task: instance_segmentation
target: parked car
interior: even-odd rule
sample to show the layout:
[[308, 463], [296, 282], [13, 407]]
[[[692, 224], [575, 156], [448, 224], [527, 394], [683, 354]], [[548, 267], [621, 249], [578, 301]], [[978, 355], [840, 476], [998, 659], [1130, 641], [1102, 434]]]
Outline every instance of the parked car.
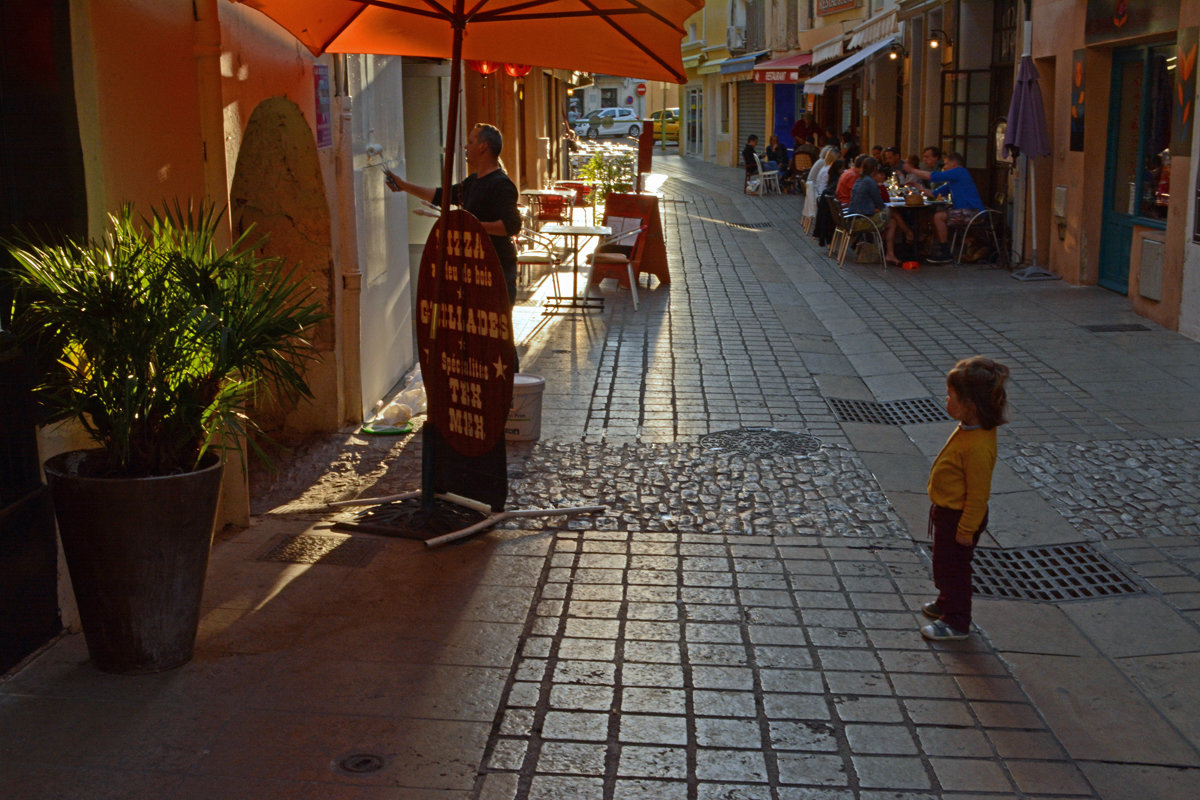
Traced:
[[636, 137], [640, 135], [642, 128], [642, 123], [631, 108], [621, 108], [609, 107], [590, 112], [576, 124], [576, 134], [593, 140], [601, 136], [627, 136]]
[[661, 142], [663, 135], [663, 120], [665, 119], [667, 141], [678, 141], [680, 121], [679, 108], [669, 108], [654, 112], [649, 116], [653, 122], [654, 139]]

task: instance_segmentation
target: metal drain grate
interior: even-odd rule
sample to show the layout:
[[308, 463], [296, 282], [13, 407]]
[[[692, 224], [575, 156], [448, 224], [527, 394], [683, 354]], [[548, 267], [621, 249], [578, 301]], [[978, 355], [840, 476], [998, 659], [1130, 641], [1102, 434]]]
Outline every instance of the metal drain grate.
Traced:
[[282, 535], [272, 541], [257, 560], [309, 564], [316, 564], [355, 567], [365, 566], [380, 550], [381, 542], [335, 534], [329, 535], [308, 533]]
[[1133, 332], [1148, 331], [1153, 330], [1145, 325], [1134, 323], [1128, 324], [1105, 324], [1089, 325], [1081, 326], [1086, 330], [1099, 333], [1112, 332]]
[[732, 227], [750, 230], [755, 230], [772, 228], [774, 224], [768, 221], [762, 222], [727, 222], [726, 224]]
[[951, 419], [946, 413], [941, 403], [933, 398], [923, 398], [882, 402], [828, 398], [828, 402], [840, 421], [876, 424], [899, 425], [947, 421]]
[[976, 549], [973, 560], [975, 592], [980, 595], [1011, 599], [1027, 599], [1053, 602], [1142, 593], [1136, 583], [1087, 543], [1027, 549]]
[[812, 435], [781, 431], [768, 428], [742, 428], [706, 434], [700, 437], [699, 443], [704, 449], [738, 453], [753, 456], [782, 455], [807, 455], [815, 452], [821, 448], [821, 441]]

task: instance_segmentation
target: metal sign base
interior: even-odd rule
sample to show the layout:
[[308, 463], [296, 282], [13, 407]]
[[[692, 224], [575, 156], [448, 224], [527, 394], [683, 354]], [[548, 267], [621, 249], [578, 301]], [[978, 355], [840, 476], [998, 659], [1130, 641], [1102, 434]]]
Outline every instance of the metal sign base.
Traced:
[[1036, 264], [1011, 273], [1012, 278], [1022, 281], [1045, 280], [1060, 280], [1061, 277]]
[[[484, 519], [467, 527], [425, 540], [426, 547], [432, 548], [470, 536], [509, 519], [542, 516], [572, 516], [583, 513], [599, 513], [606, 510], [607, 506], [588, 506], [542, 509], [533, 509], [493, 512], [489, 506], [467, 497], [450, 493], [435, 494], [437, 499], [487, 515]], [[421, 497], [422, 491], [412, 491], [398, 494], [374, 498], [361, 498], [353, 500], [330, 502], [329, 506], [338, 507], [376, 505], [413, 499]], [[356, 528], [354, 524], [348, 523], [341, 526], [352, 529]], [[363, 530], [371, 530], [371, 526], [364, 526]]]

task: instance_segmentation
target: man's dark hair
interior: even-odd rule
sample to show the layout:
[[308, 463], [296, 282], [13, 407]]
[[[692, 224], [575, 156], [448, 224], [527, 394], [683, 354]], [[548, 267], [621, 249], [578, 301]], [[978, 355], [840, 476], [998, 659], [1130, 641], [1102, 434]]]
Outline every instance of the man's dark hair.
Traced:
[[755, 134], [750, 134], [747, 138], [747, 142], [757, 142], [759, 137]]
[[871, 158], [868, 154], [860, 154], [855, 157], [853, 162], [854, 166], [861, 169], [863, 164], [865, 160]]
[[942, 153], [939, 147], [935, 146], [928, 146], [922, 151], [922, 155], [925, 152], [931, 152], [935, 159], [939, 159], [942, 157]]
[[950, 152], [945, 155], [945, 161], [953, 161], [961, 166], [965, 166], [965, 161], [963, 155], [957, 152]]
[[879, 163], [874, 157], [868, 156], [861, 160], [861, 164], [860, 166], [863, 176], [872, 177], [879, 170]]
[[893, 146], [888, 146], [884, 152], [891, 153], [898, 155], [900, 152], [897, 147]]
[[478, 139], [486, 144], [489, 150], [493, 156], [498, 158], [502, 152], [503, 142], [503, 138], [499, 129], [492, 125], [485, 123], [478, 123], [475, 127], [478, 132]]

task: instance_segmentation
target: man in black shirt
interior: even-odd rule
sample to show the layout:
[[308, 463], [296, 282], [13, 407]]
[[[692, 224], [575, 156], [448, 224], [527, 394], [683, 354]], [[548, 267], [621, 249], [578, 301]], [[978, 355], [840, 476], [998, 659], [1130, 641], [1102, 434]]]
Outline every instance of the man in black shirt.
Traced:
[[[504, 274], [511, 307], [515, 303], [516, 293], [517, 257], [516, 248], [511, 238], [520, 232], [521, 226], [517, 188], [505, 173], [501, 164], [502, 134], [492, 125], [479, 123], [469, 133], [465, 147], [466, 162], [470, 173], [465, 180], [451, 187], [452, 200], [476, 217], [489, 237], [497, 254]], [[385, 170], [385, 183], [393, 191], [403, 191], [435, 205], [441, 206], [441, 188], [425, 187], [412, 184]]]

